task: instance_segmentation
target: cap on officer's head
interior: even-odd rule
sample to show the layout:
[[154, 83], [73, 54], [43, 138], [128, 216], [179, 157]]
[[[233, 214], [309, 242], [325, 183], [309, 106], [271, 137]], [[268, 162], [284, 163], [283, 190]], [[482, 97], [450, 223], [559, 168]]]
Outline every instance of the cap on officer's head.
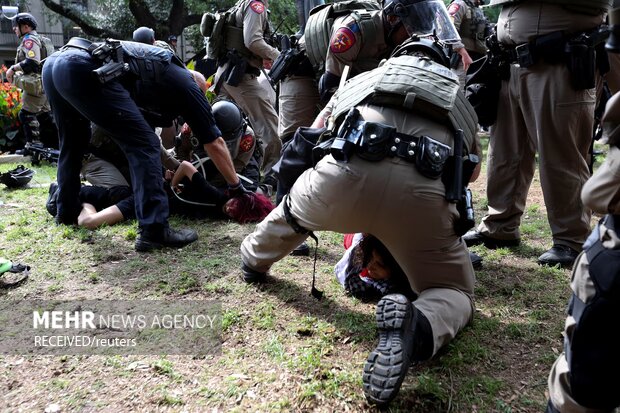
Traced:
[[132, 37], [133, 41], [136, 42], [148, 44], [152, 45], [155, 41], [155, 34], [154, 30], [148, 27], [142, 26], [135, 30]]
[[167, 42], [169, 43], [173, 42], [177, 42], [177, 37], [175, 35], [172, 35], [168, 36]]
[[12, 27], [16, 27], [23, 24], [26, 25], [30, 26], [32, 29], [36, 30], [37, 26], [37, 22], [33, 15], [29, 13], [18, 13], [16, 16], [11, 19], [12, 21]]
[[460, 41], [460, 36], [451, 21], [446, 8], [442, 0], [385, 0], [383, 6], [383, 13], [387, 16], [394, 16], [398, 18], [392, 25], [395, 26], [402, 23], [410, 36], [416, 35], [420, 37], [435, 34], [443, 43], [456, 43]]

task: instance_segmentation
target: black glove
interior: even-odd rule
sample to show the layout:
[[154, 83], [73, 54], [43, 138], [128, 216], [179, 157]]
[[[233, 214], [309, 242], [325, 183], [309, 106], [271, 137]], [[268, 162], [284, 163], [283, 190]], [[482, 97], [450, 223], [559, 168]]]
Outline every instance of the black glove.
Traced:
[[229, 198], [232, 198], [241, 196], [247, 194], [251, 194], [252, 192], [247, 189], [242, 185], [241, 181], [239, 181], [237, 185], [233, 185], [233, 186], [229, 185], [228, 187], [227, 194]]

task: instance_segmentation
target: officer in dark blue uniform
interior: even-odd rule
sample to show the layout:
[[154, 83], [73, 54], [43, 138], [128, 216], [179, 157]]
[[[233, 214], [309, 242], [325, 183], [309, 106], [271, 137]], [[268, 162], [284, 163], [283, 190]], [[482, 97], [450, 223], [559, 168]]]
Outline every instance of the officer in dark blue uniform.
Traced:
[[135, 200], [136, 216], [139, 222], [140, 233], [135, 246], [137, 251], [146, 251], [167, 246], [180, 247], [195, 241], [198, 235], [192, 230], [174, 230], [168, 227], [168, 202], [163, 186], [160, 142], [154, 131], [154, 126], [169, 126], [174, 118], [180, 115], [186, 120], [229, 185], [232, 197], [244, 191], [235, 171], [227, 147], [215, 122], [208, 101], [188, 71], [173, 53], [161, 48], [139, 43], [109, 40], [103, 43], [92, 43], [84, 39], [73, 38], [59, 51], [49, 57], [43, 69], [43, 82], [59, 129], [60, 153], [57, 178], [59, 186], [56, 222], [60, 224], [75, 224], [81, 208], [79, 197], [81, 163], [91, 134], [90, 121], [107, 131], [124, 151], [128, 160]]

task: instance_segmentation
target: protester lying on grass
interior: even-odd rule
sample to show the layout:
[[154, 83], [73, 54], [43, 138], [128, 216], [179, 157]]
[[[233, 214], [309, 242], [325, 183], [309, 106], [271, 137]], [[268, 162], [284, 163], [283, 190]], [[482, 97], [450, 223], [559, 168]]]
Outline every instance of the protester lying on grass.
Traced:
[[[175, 172], [170, 171], [166, 172], [170, 210], [171, 214], [193, 217], [229, 217], [242, 224], [260, 221], [275, 207], [266, 196], [249, 192], [232, 198], [226, 190], [219, 189], [209, 184], [191, 163], [184, 161]], [[83, 186], [80, 190], [80, 199], [82, 203], [82, 209], [78, 218], [78, 225], [88, 228], [93, 229], [105, 224], [109, 225], [135, 218], [133, 193], [130, 188], [123, 186], [108, 188], [93, 186]], [[53, 199], [57, 186], [53, 183], [50, 187], [50, 201], [48, 201], [48, 211], [55, 217]]]
[[370, 234], [355, 233], [357, 234], [345, 234], [344, 241], [345, 253], [335, 267], [336, 276], [341, 284], [350, 295], [363, 300], [377, 300], [387, 294], [396, 293], [403, 294], [413, 301], [418, 296], [411, 288], [407, 278], [402, 270], [387, 248], [383, 245], [379, 239]]

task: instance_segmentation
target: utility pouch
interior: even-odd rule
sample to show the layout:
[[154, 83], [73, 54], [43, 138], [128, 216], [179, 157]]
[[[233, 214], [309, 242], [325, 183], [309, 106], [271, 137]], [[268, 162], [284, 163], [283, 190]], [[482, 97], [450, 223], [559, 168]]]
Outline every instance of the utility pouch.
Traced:
[[596, 64], [595, 49], [584, 42], [578, 40], [574, 41], [570, 40], [566, 45], [565, 50], [567, 54], [567, 65], [570, 75], [571, 85], [576, 90], [580, 90], [589, 89], [595, 87], [596, 73]]
[[355, 108], [351, 108], [346, 116], [330, 149], [330, 152], [334, 158], [339, 161], [348, 162], [353, 154], [354, 150], [361, 143], [363, 123], [359, 122], [358, 121], [360, 117], [359, 111]]
[[[330, 144], [323, 142], [329, 132], [326, 128], [318, 128], [300, 127], [296, 131], [292, 139], [286, 142], [282, 147], [280, 160], [274, 165], [274, 169], [278, 174], [278, 185], [287, 193], [301, 174], [307, 169], [312, 168], [321, 158], [329, 153]], [[317, 149], [319, 141], [323, 149]]]
[[364, 122], [362, 129], [362, 138], [360, 147], [357, 153], [360, 158], [369, 161], [379, 161], [385, 158], [388, 154], [391, 142], [396, 130], [395, 128], [384, 124], [372, 122]]
[[13, 82], [15, 86], [31, 96], [38, 97], [42, 96], [44, 93], [42, 82], [42, 78], [40, 74], [34, 73], [28, 74], [19, 73], [15, 74]]
[[238, 86], [246, 72], [247, 66], [247, 61], [242, 58], [238, 58], [232, 67], [226, 79], [226, 84], [234, 87]]
[[426, 136], [421, 136], [415, 156], [415, 164], [419, 173], [430, 179], [438, 179], [442, 174], [445, 165], [450, 156], [451, 147]]

